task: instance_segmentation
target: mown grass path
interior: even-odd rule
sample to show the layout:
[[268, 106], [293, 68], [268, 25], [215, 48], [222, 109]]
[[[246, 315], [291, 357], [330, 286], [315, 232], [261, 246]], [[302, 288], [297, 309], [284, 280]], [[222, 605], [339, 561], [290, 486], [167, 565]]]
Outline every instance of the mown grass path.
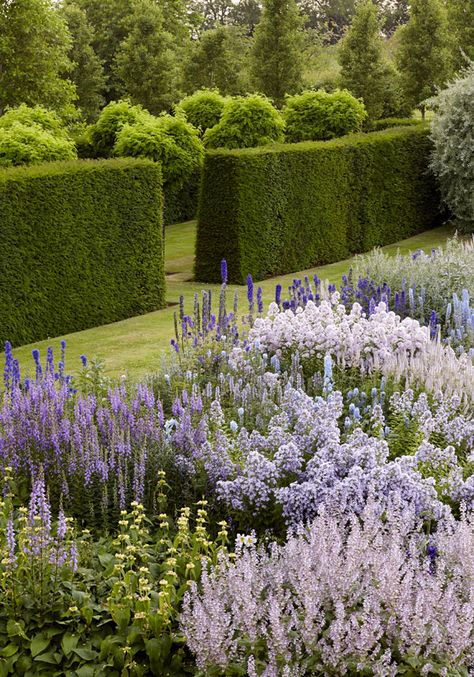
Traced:
[[[31, 350], [35, 347], [39, 348], [43, 357], [49, 344], [59, 353], [59, 341], [63, 338], [67, 341], [66, 366], [68, 373], [76, 373], [80, 367], [80, 355], [85, 353], [89, 358], [97, 357], [105, 361], [107, 373], [113, 376], [125, 374], [133, 379], [158, 369], [162, 362], [164, 351], [168, 349], [170, 339], [173, 335], [173, 315], [177, 306], [171, 305], [164, 309], [111, 324], [35, 343], [14, 350], [15, 357], [19, 358], [23, 374], [31, 370]], [[170, 226], [166, 230], [166, 248], [167, 300], [169, 304], [178, 304], [180, 295], [184, 295], [190, 312], [194, 293], [206, 289], [219, 290], [218, 285], [206, 285], [192, 281], [196, 225], [194, 221]], [[280, 282], [284, 289], [296, 278], [317, 274], [320, 278], [339, 283], [342, 274], [349, 270], [351, 263], [350, 259], [336, 263], [267, 280], [261, 284], [265, 305], [273, 299], [275, 285]], [[454, 232], [450, 227], [444, 226], [383, 248], [385, 252], [394, 253], [399, 249], [403, 253], [421, 248], [427, 251], [444, 243]], [[230, 286], [229, 291], [240, 290], [241, 307], [245, 308], [245, 287]]]

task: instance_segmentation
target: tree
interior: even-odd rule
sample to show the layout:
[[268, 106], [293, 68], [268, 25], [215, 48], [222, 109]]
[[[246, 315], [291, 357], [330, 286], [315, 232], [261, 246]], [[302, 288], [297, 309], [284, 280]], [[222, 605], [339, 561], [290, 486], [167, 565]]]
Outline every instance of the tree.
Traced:
[[61, 109], [73, 101], [75, 97], [75, 86], [66, 78], [71, 66], [68, 56], [71, 40], [65, 21], [50, 0], [2, 0], [0, 4], [0, 113], [8, 106], [12, 107], [24, 103], [31, 105], [41, 104], [49, 107]]
[[133, 14], [127, 23], [128, 35], [119, 46], [115, 59], [115, 71], [124, 95], [129, 95], [133, 103], [142, 105], [152, 113], [156, 114], [171, 107], [172, 103], [179, 98], [176, 91], [176, 64], [173, 54], [173, 37], [163, 29], [163, 17], [159, 6], [151, 0], [136, 0]]
[[257, 0], [240, 0], [239, 2], [233, 5], [230, 16], [232, 24], [243, 28], [248, 36], [252, 36], [256, 26], [259, 22], [261, 18], [262, 8], [260, 2]]
[[474, 0], [447, 0], [449, 29], [453, 34], [453, 64], [456, 71], [459, 71], [462, 67], [466, 66], [466, 57], [471, 60], [474, 60]]
[[451, 46], [448, 30], [447, 16], [446, 11], [440, 0], [412, 0], [409, 22], [400, 31], [400, 41], [397, 56], [398, 65], [406, 98], [412, 106], [420, 109], [424, 119], [425, 109], [424, 101], [429, 97], [435, 94], [437, 88], [445, 84], [452, 73]]
[[341, 66], [341, 86], [347, 89], [355, 96], [363, 99], [370, 119], [376, 119], [382, 116], [384, 105], [384, 94], [388, 82], [390, 70], [388, 65], [383, 56], [382, 48], [381, 25], [378, 15], [377, 7], [372, 0], [363, 0], [357, 5], [357, 10], [350, 28], [342, 43], [339, 55], [339, 59]]
[[303, 20], [299, 13], [298, 7], [295, 0], [265, 0], [261, 19], [255, 30], [254, 41], [251, 53], [251, 77], [255, 88], [273, 99], [278, 106], [282, 105], [286, 94], [296, 93], [302, 86], [303, 63], [302, 54], [304, 42], [304, 37], [302, 29]]
[[191, 93], [199, 89], [211, 89], [216, 88], [224, 95], [233, 95], [241, 93], [243, 89], [242, 78], [243, 63], [247, 50], [247, 41], [238, 28], [227, 26], [221, 26], [215, 29], [205, 31], [200, 38], [194, 42], [190, 49], [183, 68], [183, 87], [185, 91]]
[[[106, 87], [104, 95], [107, 102], [120, 98], [122, 87], [115, 69], [115, 58], [119, 46], [128, 34], [127, 20], [133, 12], [133, 0], [72, 0], [82, 8], [85, 12], [89, 23], [93, 30], [93, 41], [92, 46], [102, 63], [106, 80]], [[66, 0], [67, 4], [71, 0]]]
[[64, 6], [61, 11], [72, 37], [72, 43], [69, 52], [69, 57], [72, 63], [72, 68], [70, 72], [70, 78], [76, 87], [77, 97], [77, 104], [87, 119], [91, 122], [97, 117], [104, 102], [105, 78], [102, 65], [92, 46], [94, 35], [85, 13], [80, 7], [71, 3]]

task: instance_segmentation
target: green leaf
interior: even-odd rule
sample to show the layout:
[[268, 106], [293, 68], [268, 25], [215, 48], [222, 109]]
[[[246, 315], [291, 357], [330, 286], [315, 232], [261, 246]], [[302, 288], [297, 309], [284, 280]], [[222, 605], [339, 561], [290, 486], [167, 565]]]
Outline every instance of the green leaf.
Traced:
[[18, 636], [22, 638], [27, 640], [29, 639], [25, 633], [23, 625], [16, 621], [10, 619], [7, 623], [7, 633], [9, 637], [16, 637]]
[[50, 652], [43, 653], [35, 657], [35, 661], [40, 662], [45, 662], [45, 663], [57, 665], [58, 664], [58, 660], [56, 656], [53, 651], [48, 651]]
[[0, 656], [6, 658], [13, 656], [18, 650], [19, 648], [17, 645], [13, 644], [8, 644], [7, 646], [0, 650]]
[[77, 677], [94, 677], [95, 672], [94, 668], [86, 665], [83, 665], [76, 670], [76, 673]]
[[95, 651], [91, 649], [85, 648], [74, 648], [73, 650], [76, 655], [77, 655], [84, 660], [87, 661], [95, 660], [98, 656], [99, 654]]
[[79, 635], [75, 635], [68, 632], [63, 636], [61, 642], [61, 646], [64, 653], [67, 656], [76, 648], [79, 640]]
[[39, 636], [34, 638], [31, 642], [30, 649], [32, 656], [35, 657], [44, 651], [48, 647], [50, 643], [50, 639]]

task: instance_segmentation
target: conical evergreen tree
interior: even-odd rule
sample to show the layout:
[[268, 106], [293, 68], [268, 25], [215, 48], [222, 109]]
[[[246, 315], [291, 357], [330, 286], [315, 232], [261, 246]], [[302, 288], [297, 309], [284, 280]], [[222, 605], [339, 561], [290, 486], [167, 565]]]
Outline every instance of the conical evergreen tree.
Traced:
[[474, 60], [474, 0], [447, 0], [449, 28], [453, 38], [453, 64], [456, 71], [458, 71], [467, 65], [467, 59]]
[[443, 86], [452, 74], [452, 43], [449, 35], [446, 9], [440, 0], [412, 0], [410, 10], [410, 20], [400, 31], [400, 40], [397, 60], [402, 79], [402, 84], [406, 98], [413, 107], [419, 107], [424, 118], [425, 108], [424, 100], [435, 94], [438, 87]]
[[349, 30], [342, 42], [339, 54], [339, 59], [341, 66], [341, 86], [348, 89], [355, 96], [363, 99], [370, 118], [375, 119], [380, 118], [383, 112], [385, 92], [387, 88], [388, 80], [392, 72], [389, 65], [384, 58], [382, 48], [381, 23], [378, 17], [378, 9], [372, 0], [362, 0], [357, 6], [356, 13]]
[[291, 94], [296, 92], [302, 87], [303, 58], [302, 54], [303, 42], [302, 20], [295, 0], [265, 0], [261, 19], [255, 30], [254, 44], [251, 53], [251, 78], [255, 89], [271, 97], [279, 107], [283, 104], [285, 94]]

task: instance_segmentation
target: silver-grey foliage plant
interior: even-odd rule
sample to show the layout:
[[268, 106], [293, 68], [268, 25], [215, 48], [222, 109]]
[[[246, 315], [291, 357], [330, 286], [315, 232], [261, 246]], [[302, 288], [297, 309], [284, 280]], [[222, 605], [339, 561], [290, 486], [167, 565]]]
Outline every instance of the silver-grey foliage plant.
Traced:
[[430, 101], [437, 112], [431, 126], [431, 134], [434, 145], [431, 166], [439, 181], [443, 200], [455, 216], [458, 228], [464, 232], [474, 232], [474, 61], [461, 74], [458, 78]]

